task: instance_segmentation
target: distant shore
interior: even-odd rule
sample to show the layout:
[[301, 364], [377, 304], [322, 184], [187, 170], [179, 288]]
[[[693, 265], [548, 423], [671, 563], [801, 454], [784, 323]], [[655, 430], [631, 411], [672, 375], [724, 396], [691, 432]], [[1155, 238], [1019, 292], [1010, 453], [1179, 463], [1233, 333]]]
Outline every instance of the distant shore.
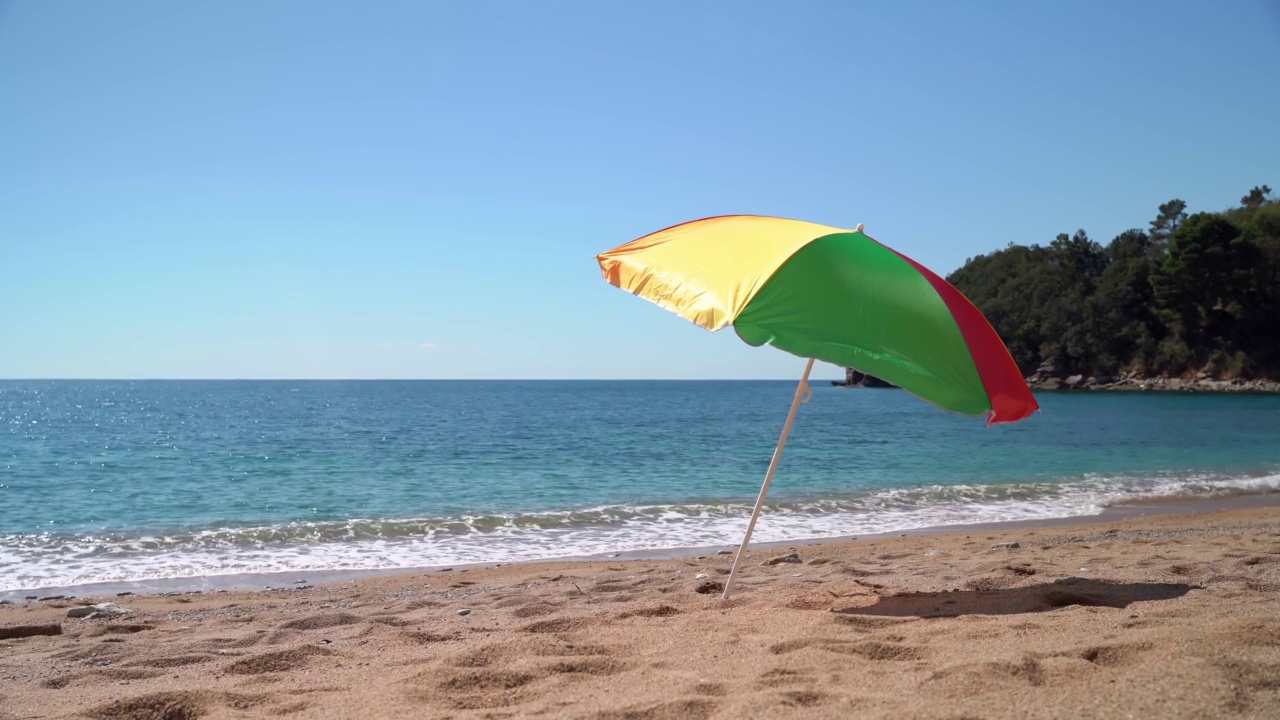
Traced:
[[[1026, 378], [1027, 385], [1034, 391], [1064, 391], [1157, 392], [1236, 393], [1280, 393], [1280, 381], [1270, 379], [1230, 380], [1215, 379], [1203, 373], [1193, 378], [1154, 376], [1150, 377], [1129, 373], [1118, 376], [1097, 375], [1089, 376], [1081, 374], [1062, 376], [1045, 373], [1036, 373]], [[876, 378], [853, 370], [847, 370], [845, 381], [832, 381], [832, 386], [843, 387], [884, 389], [897, 387]]]
[[1132, 374], [1117, 376], [1094, 376], [1074, 375], [1063, 377], [1033, 375], [1026, 380], [1033, 391], [1076, 390], [1119, 392], [1188, 392], [1211, 393], [1280, 393], [1280, 381], [1265, 379], [1243, 380], [1239, 379], [1225, 380], [1214, 379], [1205, 375], [1189, 378], [1167, 377], [1145, 377]]

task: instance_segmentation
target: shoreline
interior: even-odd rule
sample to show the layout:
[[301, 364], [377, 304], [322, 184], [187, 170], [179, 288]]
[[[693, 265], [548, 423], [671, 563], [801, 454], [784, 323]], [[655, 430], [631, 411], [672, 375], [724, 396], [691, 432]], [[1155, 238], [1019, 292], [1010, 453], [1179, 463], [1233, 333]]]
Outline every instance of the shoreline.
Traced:
[[1222, 380], [1205, 377], [1188, 378], [1174, 377], [1141, 377], [1133, 375], [1125, 375], [1117, 377], [1075, 375], [1064, 377], [1033, 375], [1026, 380], [1032, 392], [1081, 391], [1136, 393], [1240, 394], [1269, 395], [1280, 394], [1280, 381], [1271, 379], [1234, 380]]
[[[275, 592], [392, 576], [431, 574], [450, 571], [557, 563], [586, 563], [606, 561], [678, 560], [727, 551], [735, 554], [739, 544], [730, 542], [724, 544], [610, 552], [582, 555], [523, 559], [509, 562], [458, 563], [450, 565], [422, 565], [381, 568], [283, 571], [99, 582], [60, 586], [41, 586], [0, 591], [0, 602], [18, 604], [86, 597], [168, 595], [192, 595], [238, 591]], [[1035, 519], [932, 526], [868, 534], [802, 538], [751, 543], [750, 551], [792, 547], [813, 547], [867, 540], [928, 537], [980, 532], [1005, 532], [1095, 525], [1144, 518], [1280, 506], [1280, 492], [1261, 492], [1212, 497], [1166, 497], [1124, 502], [1105, 507], [1100, 513]]]
[[128, 720], [282, 717], [490, 720], [496, 717], [563, 717], [577, 720], [861, 717], [868, 718], [982, 717], [987, 719], [1153, 717], [1280, 717], [1275, 681], [1280, 662], [1280, 505], [1272, 495], [1141, 504], [1037, 528], [965, 528], [782, 549], [751, 548], [728, 602], [719, 595], [733, 558], [717, 554], [669, 559], [560, 560], [414, 574], [406, 572], [315, 586], [220, 593], [107, 597], [123, 609], [101, 608], [106, 617], [78, 617], [90, 599], [0, 605], [0, 720], [35, 717]]

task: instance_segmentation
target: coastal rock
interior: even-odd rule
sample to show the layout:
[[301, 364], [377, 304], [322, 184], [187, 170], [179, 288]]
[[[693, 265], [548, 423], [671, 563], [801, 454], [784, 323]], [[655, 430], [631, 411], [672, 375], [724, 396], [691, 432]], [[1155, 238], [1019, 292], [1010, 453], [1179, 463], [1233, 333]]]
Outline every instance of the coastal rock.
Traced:
[[88, 619], [116, 617], [131, 614], [131, 611], [120, 607], [113, 603], [100, 603], [98, 604], [72, 608], [67, 611], [67, 616], [73, 618], [84, 618]]
[[1064, 382], [1067, 387], [1073, 389], [1083, 386], [1084, 382], [1084, 375], [1075, 374], [1077, 375], [1072, 375], [1066, 378]]
[[730, 550], [720, 550], [715, 554], [720, 555], [730, 555], [734, 553]]
[[998, 549], [1017, 549], [1021, 547], [1019, 542], [1004, 542], [1000, 543], [995, 543], [992, 547], [993, 550]]
[[833, 381], [832, 385], [840, 387], [888, 388], [896, 388], [892, 384], [878, 378], [850, 368], [846, 368], [846, 377], [843, 382]]

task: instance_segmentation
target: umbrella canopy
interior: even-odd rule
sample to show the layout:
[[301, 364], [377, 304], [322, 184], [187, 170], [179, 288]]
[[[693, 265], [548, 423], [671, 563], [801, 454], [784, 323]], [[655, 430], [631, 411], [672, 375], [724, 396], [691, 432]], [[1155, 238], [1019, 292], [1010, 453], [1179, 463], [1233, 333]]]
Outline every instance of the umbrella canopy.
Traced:
[[859, 225], [854, 231], [776, 217], [736, 215], [708, 218], [679, 225], [645, 236], [597, 256], [605, 280], [659, 305], [713, 332], [732, 325], [741, 339], [754, 346], [772, 345], [808, 360], [722, 595], [726, 600], [760, 514], [798, 408], [811, 395], [807, 381], [815, 359], [853, 368], [898, 386], [942, 408], [971, 415], [987, 415], [988, 424], [1020, 421], [1039, 408], [1004, 344], [975, 306], [949, 283], [916, 262], [868, 237]]
[[678, 225], [643, 237], [597, 256], [606, 281], [651, 301], [713, 332], [731, 326], [750, 346], [771, 345], [794, 354], [852, 368], [890, 382], [941, 408], [971, 415], [986, 415], [989, 424], [1021, 421], [1039, 408], [1003, 342], [975, 306], [948, 282], [921, 265], [861, 232], [777, 217], [736, 215], [708, 218]]

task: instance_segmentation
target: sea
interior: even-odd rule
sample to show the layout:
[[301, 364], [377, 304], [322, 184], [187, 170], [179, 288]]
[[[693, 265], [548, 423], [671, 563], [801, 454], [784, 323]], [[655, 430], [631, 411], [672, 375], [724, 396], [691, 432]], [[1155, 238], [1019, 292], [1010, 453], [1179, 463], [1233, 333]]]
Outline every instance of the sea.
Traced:
[[[204, 579], [260, 573], [357, 571], [454, 566], [738, 544], [796, 389], [786, 381], [505, 381], [0, 381], [0, 592], [163, 579]], [[1037, 395], [1043, 411], [1018, 424], [987, 427], [982, 419], [946, 413], [900, 390], [850, 389], [815, 383], [812, 399], [800, 409], [753, 541], [794, 541], [906, 531], [938, 526], [1088, 516], [1113, 505], [1152, 498], [1213, 497], [1280, 491], [1280, 395], [1048, 393]]]

